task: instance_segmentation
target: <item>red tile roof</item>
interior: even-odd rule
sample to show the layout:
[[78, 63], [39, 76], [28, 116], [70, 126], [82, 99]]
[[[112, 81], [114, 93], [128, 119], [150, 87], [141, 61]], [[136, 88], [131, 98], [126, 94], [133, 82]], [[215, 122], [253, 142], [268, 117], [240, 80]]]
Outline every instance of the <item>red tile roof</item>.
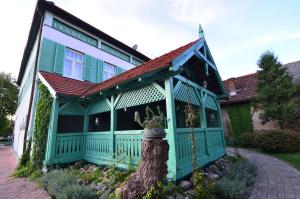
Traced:
[[[221, 103], [223, 105], [236, 103], [250, 101], [252, 97], [256, 96], [255, 95], [256, 85], [256, 73], [251, 73], [253, 74], [250, 74], [234, 78], [231, 78], [227, 80], [223, 81], [223, 83], [228, 94], [229, 98], [228, 100], [222, 100]], [[234, 81], [234, 83], [236, 91], [236, 95], [230, 96], [230, 88], [229, 90], [230, 81]]]
[[177, 49], [163, 55], [147, 62], [141, 65], [131, 69], [123, 73], [112, 78], [97, 84], [94, 84], [89, 82], [76, 80], [63, 77], [58, 75], [45, 72], [40, 72], [46, 80], [58, 94], [68, 95], [81, 97], [85, 97], [116, 86], [121, 83], [126, 81], [135, 79], [147, 73], [155, 71], [161, 69], [169, 67], [172, 60], [173, 60], [185, 51], [194, 45], [200, 39], [196, 39], [198, 40], [189, 43]]
[[51, 86], [56, 92], [58, 94], [60, 94], [70, 96], [76, 96], [78, 97], [82, 95], [88, 91], [94, 84], [87, 81], [81, 81], [68, 78], [55, 74], [42, 71], [39, 71], [40, 73], [44, 78]]

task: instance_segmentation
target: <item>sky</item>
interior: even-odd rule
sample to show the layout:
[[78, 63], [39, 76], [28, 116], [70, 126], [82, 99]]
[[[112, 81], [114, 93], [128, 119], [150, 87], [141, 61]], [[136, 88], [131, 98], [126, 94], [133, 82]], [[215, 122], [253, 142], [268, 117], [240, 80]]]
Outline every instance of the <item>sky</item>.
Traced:
[[[267, 50], [273, 51], [282, 63], [287, 63], [300, 60], [300, 0], [238, 0], [122, 0], [52, 0], [60, 7], [115, 38], [130, 46], [138, 43], [138, 50], [149, 57], [154, 58], [179, 47], [198, 38], [198, 27], [200, 22], [204, 30], [205, 37], [220, 74], [223, 80], [255, 72], [258, 68], [256, 64], [261, 54]], [[0, 71], [11, 73], [17, 78], [23, 53], [26, 43], [35, 7], [36, 0], [7, 0], [2, 2], [0, 9], [0, 22], [1, 26], [0, 37], [0, 50], [1, 56]]]

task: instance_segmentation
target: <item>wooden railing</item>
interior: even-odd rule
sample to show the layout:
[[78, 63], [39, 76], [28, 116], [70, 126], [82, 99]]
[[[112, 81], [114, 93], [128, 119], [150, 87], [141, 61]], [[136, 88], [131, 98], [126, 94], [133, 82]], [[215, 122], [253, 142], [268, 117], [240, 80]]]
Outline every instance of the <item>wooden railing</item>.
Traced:
[[91, 162], [99, 163], [104, 162], [112, 157], [112, 155], [110, 152], [110, 146], [111, 140], [110, 133], [109, 131], [107, 132], [89, 132], [83, 136], [85, 136], [85, 144], [84, 159], [85, 159]]
[[66, 133], [64, 134], [57, 134], [56, 141], [54, 162], [57, 163], [61, 163], [70, 162], [82, 159], [83, 149], [83, 134], [81, 133]]
[[[222, 144], [222, 128], [211, 128], [206, 129], [202, 128], [194, 128], [193, 132], [195, 136], [196, 145], [197, 167], [202, 166], [206, 164], [212, 160], [216, 159], [225, 153], [225, 150]], [[176, 128], [177, 137], [176, 156], [178, 168], [180, 168], [179, 176], [184, 176], [190, 173], [192, 168], [192, 157], [193, 159], [192, 145], [190, 133], [190, 128]]]

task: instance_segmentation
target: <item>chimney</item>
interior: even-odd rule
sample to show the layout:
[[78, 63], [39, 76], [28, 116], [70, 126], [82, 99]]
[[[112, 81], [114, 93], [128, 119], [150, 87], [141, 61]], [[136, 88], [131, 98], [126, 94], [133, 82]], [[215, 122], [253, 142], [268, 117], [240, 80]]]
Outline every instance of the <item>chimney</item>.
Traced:
[[132, 48], [135, 50], [137, 50], [138, 46], [136, 43]]
[[228, 87], [229, 91], [229, 95], [231, 96], [235, 96], [237, 94], [235, 84], [235, 78], [231, 78], [227, 80], [228, 82], [228, 84], [229, 88]]

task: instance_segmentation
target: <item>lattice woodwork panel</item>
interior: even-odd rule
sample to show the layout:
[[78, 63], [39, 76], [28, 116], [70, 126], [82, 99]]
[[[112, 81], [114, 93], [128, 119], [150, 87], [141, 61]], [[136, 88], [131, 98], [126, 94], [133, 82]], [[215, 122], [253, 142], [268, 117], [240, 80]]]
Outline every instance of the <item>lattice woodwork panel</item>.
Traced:
[[209, 95], [207, 95], [205, 101], [205, 107], [209, 108], [210, 109], [218, 111], [218, 108], [216, 103], [213, 97]]
[[185, 83], [181, 83], [178, 89], [175, 91], [174, 95], [176, 100], [182, 101], [187, 103], [191, 102], [190, 103], [195, 105], [200, 106], [200, 101], [195, 91], [192, 87], [187, 87], [187, 85]]
[[133, 90], [123, 93], [116, 107], [116, 109], [120, 109], [122, 108], [135, 106], [149, 103], [162, 100], [166, 98], [165, 97], [156, 87], [151, 84], [150, 85], [137, 89]]
[[59, 111], [59, 115], [84, 115], [84, 112], [80, 104], [79, 104], [75, 102], [71, 102], [68, 106]]
[[107, 104], [106, 100], [103, 99], [103, 100], [97, 102], [90, 105], [88, 114], [94, 114], [99, 113], [106, 112], [110, 111], [110, 107], [108, 103]]

